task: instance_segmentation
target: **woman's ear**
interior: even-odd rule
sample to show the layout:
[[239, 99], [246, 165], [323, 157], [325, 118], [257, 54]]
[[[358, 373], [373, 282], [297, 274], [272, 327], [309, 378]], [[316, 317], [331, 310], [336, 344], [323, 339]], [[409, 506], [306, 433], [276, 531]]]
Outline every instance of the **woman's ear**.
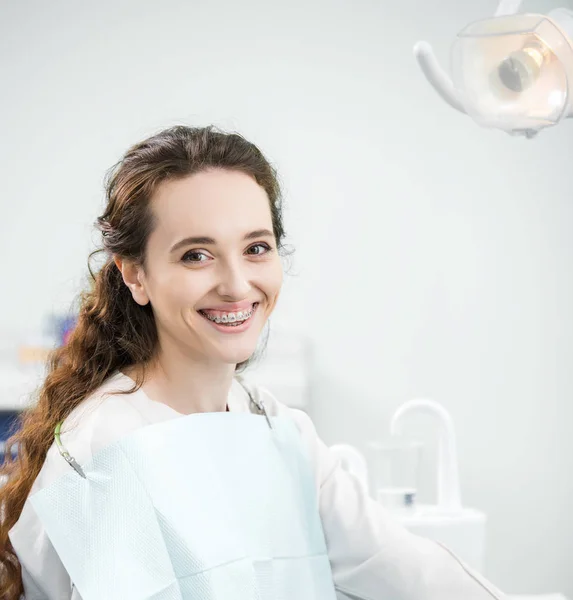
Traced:
[[118, 257], [114, 257], [115, 264], [121, 273], [124, 283], [129, 289], [135, 302], [143, 306], [149, 303], [150, 300], [145, 289], [143, 271], [142, 267], [132, 261]]

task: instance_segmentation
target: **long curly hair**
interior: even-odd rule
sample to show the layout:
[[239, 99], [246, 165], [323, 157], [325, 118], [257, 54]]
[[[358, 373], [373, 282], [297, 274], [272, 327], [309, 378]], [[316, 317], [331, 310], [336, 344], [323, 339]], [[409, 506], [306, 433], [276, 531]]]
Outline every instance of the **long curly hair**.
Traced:
[[[158, 339], [151, 305], [141, 306], [134, 301], [114, 261], [114, 256], [132, 259], [143, 265], [147, 241], [153, 227], [150, 203], [153, 193], [162, 182], [185, 177], [212, 168], [236, 170], [250, 175], [268, 194], [274, 233], [279, 251], [284, 250], [283, 241], [284, 236], [280, 187], [275, 170], [257, 147], [238, 134], [222, 132], [213, 127], [197, 128], [175, 125], [131, 147], [124, 156], [106, 175], [106, 208], [95, 224], [102, 233], [102, 246], [89, 257], [102, 252], [106, 260], [95, 275], [88, 261], [91, 287], [80, 295], [77, 324], [66, 344], [50, 353], [46, 378], [37, 393], [37, 401], [20, 415], [17, 431], [6, 443], [5, 461], [0, 471], [7, 481], [0, 489], [0, 600], [18, 600], [23, 592], [21, 567], [8, 534], [19, 518], [31, 488], [42, 467], [48, 450], [53, 443], [55, 426], [116, 371], [131, 365], [145, 365], [154, 354]], [[235, 366], [241, 372], [250, 359]], [[143, 384], [141, 376], [131, 392]]]

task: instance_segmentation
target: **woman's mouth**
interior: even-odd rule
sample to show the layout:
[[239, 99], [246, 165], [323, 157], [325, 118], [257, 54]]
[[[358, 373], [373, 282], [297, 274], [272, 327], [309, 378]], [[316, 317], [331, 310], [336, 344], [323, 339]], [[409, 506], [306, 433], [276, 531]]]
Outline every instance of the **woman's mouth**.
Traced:
[[249, 309], [237, 312], [226, 313], [221, 311], [199, 310], [199, 314], [217, 330], [226, 333], [240, 333], [247, 330], [250, 326], [251, 322], [259, 304], [257, 301]]

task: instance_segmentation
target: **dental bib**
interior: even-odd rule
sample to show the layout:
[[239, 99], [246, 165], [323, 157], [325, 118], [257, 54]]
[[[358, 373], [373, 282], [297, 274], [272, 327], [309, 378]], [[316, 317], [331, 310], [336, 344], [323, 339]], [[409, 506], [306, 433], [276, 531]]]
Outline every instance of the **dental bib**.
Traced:
[[295, 423], [288, 418], [246, 413], [198, 413], [143, 427], [95, 454], [92, 459], [29, 498], [63, 564], [83, 600], [291, 600], [336, 600], [311, 466]]

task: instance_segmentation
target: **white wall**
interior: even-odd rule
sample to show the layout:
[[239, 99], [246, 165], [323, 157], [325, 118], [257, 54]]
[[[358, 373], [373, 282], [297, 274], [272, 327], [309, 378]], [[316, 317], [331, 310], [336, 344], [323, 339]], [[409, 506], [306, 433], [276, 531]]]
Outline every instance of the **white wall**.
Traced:
[[329, 443], [345, 441], [361, 445], [384, 429], [388, 415], [400, 402], [419, 395], [442, 401], [457, 423], [464, 502], [489, 513], [488, 576], [509, 592], [573, 591], [570, 558], [573, 553], [573, 438], [569, 435], [573, 414], [573, 196], [573, 121], [527, 141], [483, 130], [439, 101], [416, 68], [410, 48], [421, 37], [432, 42], [444, 60], [451, 39], [467, 22], [493, 13], [495, 2], [351, 0], [301, 2], [97, 1], [34, 1], [0, 4], [0, 174], [2, 182], [0, 241], [2, 288], [0, 328], [38, 328], [46, 311], [67, 306], [85, 275], [85, 259], [92, 244], [91, 224], [102, 208], [102, 175], [132, 142], [175, 122], [236, 128], [261, 145], [283, 174], [287, 203], [287, 225], [297, 253], [275, 321], [307, 329], [315, 340], [317, 361], [313, 415], [320, 434]]

